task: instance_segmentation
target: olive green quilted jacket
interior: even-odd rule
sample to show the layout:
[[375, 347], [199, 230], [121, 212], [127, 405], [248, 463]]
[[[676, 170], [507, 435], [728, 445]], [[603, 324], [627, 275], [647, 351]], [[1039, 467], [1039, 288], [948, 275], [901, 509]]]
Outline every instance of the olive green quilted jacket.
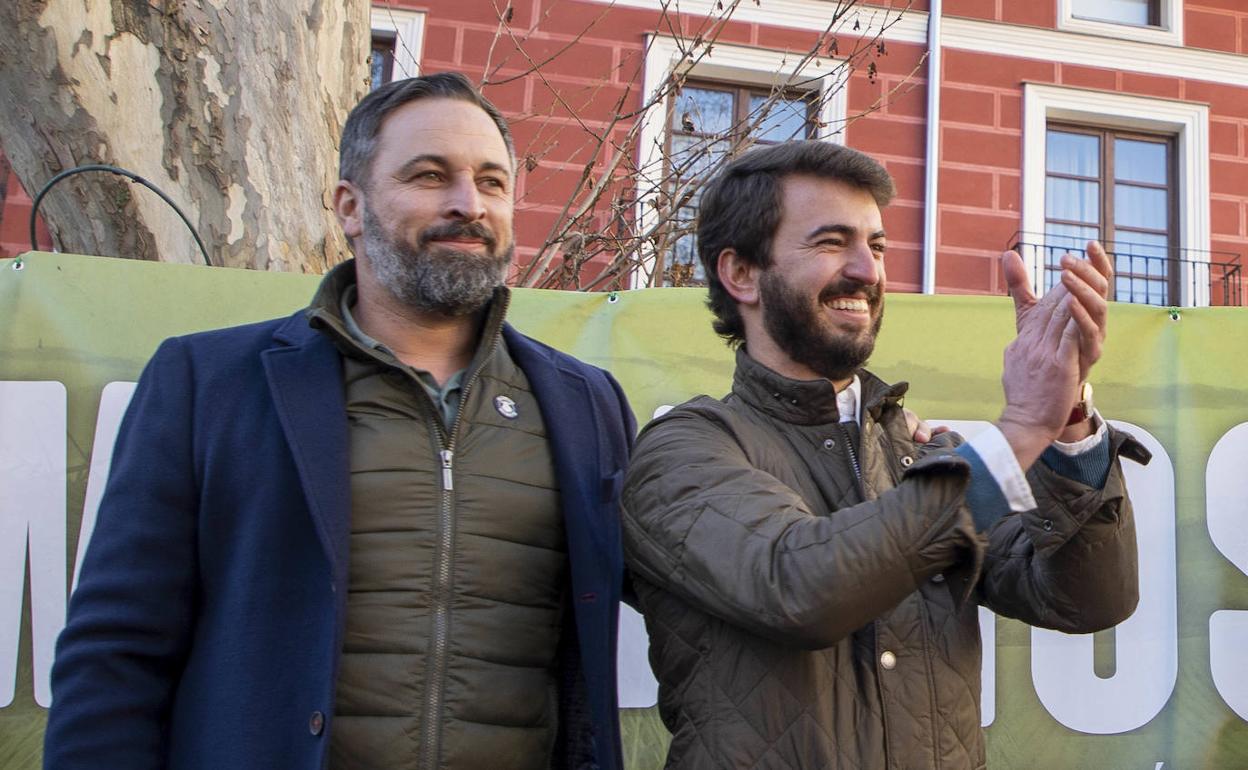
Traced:
[[979, 768], [986, 762], [979, 707], [981, 655], [977, 604], [1032, 624], [1077, 633], [1112, 627], [1132, 614], [1137, 600], [1135, 531], [1117, 455], [1147, 462], [1147, 452], [1126, 434], [1111, 432], [1112, 471], [1102, 489], [1093, 489], [1055, 473], [1039, 462], [1027, 474], [1039, 508], [1000, 519], [988, 532], [977, 532], [964, 498], [970, 464], [951, 450], [961, 440], [947, 433], [925, 447], [913, 444], [899, 402], [906, 384], [891, 387], [863, 372], [861, 441], [851, 456], [830, 383], [790, 381], [740, 353], [732, 393], [721, 401], [700, 396], [652, 423], [639, 437], [623, 496], [625, 552], [649, 630], [651, 662], [660, 683], [660, 714], [673, 735], [668, 768], [821, 768]]

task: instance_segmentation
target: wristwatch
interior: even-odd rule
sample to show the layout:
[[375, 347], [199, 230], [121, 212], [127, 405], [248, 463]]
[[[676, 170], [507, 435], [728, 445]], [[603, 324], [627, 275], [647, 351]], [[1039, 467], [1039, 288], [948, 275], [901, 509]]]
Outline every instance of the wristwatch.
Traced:
[[1090, 382], [1085, 381], [1080, 384], [1078, 394], [1078, 400], [1075, 404], [1070, 414], [1066, 425], [1071, 426], [1085, 421], [1091, 419], [1094, 411], [1093, 398], [1093, 389]]

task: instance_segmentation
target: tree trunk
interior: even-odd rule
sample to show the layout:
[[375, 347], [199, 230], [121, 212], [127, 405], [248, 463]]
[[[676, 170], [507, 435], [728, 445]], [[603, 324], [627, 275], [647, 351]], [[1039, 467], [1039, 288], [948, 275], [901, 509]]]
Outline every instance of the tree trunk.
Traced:
[[[1, 0], [0, 19], [0, 140], [17, 176], [32, 196], [59, 171], [90, 163], [114, 164], [146, 178], [176, 201], [200, 233], [212, 264], [284, 271], [321, 272], [347, 255], [346, 245], [332, 214], [329, 191], [337, 178], [338, 136], [347, 112], [366, 92], [370, 32], [368, 2], [361, 0]], [[204, 262], [191, 235], [174, 211], [155, 194], [111, 173], [82, 173], [59, 182], [39, 207], [62, 251], [189, 263]]]

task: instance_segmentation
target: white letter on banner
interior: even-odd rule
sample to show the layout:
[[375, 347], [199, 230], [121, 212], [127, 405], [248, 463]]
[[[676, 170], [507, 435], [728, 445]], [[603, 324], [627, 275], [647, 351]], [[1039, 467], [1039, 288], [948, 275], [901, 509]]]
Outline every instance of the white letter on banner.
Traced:
[[109, 474], [114, 446], [123, 416], [136, 387], [136, 382], [113, 382], [106, 385], [101, 396], [91, 456], [71, 590], [76, 588], [83, 558], [97, 519], [99, 506]]
[[[996, 649], [996, 615], [990, 610], [981, 606], [978, 611], [982, 648], [981, 671], [981, 727], [989, 727], [995, 719]], [[943, 425], [958, 433], [964, 438], [968, 440], [989, 427], [992, 423], [976, 420], [928, 420], [933, 427]]]
[[[1243, 470], [1248, 457], [1248, 422], [1232, 428], [1214, 446], [1207, 465], [1206, 483], [1207, 499], [1207, 527], [1216, 548], [1244, 574], [1248, 575], [1248, 479]], [[1243, 654], [1248, 647], [1248, 610], [1219, 610], [1212, 614], [1209, 621], [1210, 667], [1215, 687], [1225, 702], [1240, 718], [1248, 720], [1248, 678], [1244, 674]]]
[[67, 394], [61, 382], [0, 382], [0, 708], [12, 704], [15, 695], [18, 649], [22, 623], [28, 542], [30, 558], [31, 618], [34, 694], [37, 704], [46, 707], [51, 703], [50, 672], [56, 638], [64, 624], [66, 613]]
[[1161, 711], [1175, 687], [1178, 665], [1177, 594], [1174, 470], [1165, 448], [1151, 435], [1135, 425], [1113, 421], [1114, 426], [1131, 433], [1153, 453], [1151, 464], [1143, 467], [1127, 459], [1122, 462], [1135, 514], [1139, 560], [1139, 605], [1133, 615], [1115, 628], [1116, 671], [1112, 677], [1101, 679], [1094, 671], [1092, 634], [1069, 635], [1039, 628], [1032, 629], [1032, 677], [1038, 697], [1052, 716], [1067, 727], [1084, 733], [1111, 734], [1126, 732], [1147, 724]]

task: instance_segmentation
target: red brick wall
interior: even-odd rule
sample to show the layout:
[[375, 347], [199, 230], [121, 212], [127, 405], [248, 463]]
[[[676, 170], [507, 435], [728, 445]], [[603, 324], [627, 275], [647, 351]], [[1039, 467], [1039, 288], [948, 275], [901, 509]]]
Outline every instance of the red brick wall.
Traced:
[[890, 289], [896, 291], [918, 291], [921, 287], [922, 273], [923, 200], [925, 183], [926, 65], [919, 66], [925, 49], [920, 45], [888, 43], [886, 56], [878, 58], [878, 75], [874, 78], [859, 69], [849, 81], [848, 114], [853, 117], [846, 133], [846, 144], [870, 154], [880, 160], [894, 177], [898, 194], [892, 205], [884, 211], [884, 222], [889, 242], [887, 272]]
[[1051, 28], [1056, 26], [1057, 0], [1028, 0], [1024, 2], [1017, 0], [945, 0], [942, 7], [944, 15], [1024, 25]]
[[[0, 152], [0, 205], [0, 258], [8, 258], [30, 250], [29, 223], [32, 201], [20, 184], [16, 174], [11, 171], [7, 158]], [[38, 243], [41, 249], [51, 249], [51, 237], [43, 222], [40, 219], [37, 223], [37, 233]]]
[[[491, 4], [448, 0], [398, 1], [394, 5], [426, 12], [422, 67], [427, 71], [457, 69], [476, 79], [489, 78], [486, 94], [506, 112], [513, 125], [519, 158], [532, 168], [519, 178], [517, 214], [518, 262], [528, 263], [577, 189], [590, 156], [585, 130], [602, 132], [621, 101], [627, 111], [640, 105], [644, 35], [656, 30], [658, 13], [579, 0], [527, 0], [516, 2], [510, 22], [501, 26]], [[941, 292], [1001, 292], [996, 258], [1021, 226], [1022, 85], [1025, 80], [1206, 103], [1210, 105], [1212, 248], [1248, 255], [1248, 88], [946, 49], [943, 70], [937, 286]], [[849, 115], [861, 115], [847, 129], [847, 142], [880, 158], [896, 178], [900, 195], [884, 215], [891, 242], [889, 276], [893, 290], [918, 290], [921, 281], [922, 205], [925, 165], [926, 75], [922, 45], [889, 42], [873, 77], [860, 69], [851, 79], [848, 93]], [[1243, 52], [1248, 44], [1248, 6], [1240, 0], [1186, 0], [1187, 36], [1209, 47]], [[1056, 2], [1021, 3], [1010, 0], [945, 0], [947, 14], [1053, 28]], [[814, 33], [755, 23], [731, 23], [720, 34], [723, 41], [778, 50], [806, 51], [815, 39]], [[10, 175], [0, 226], [0, 254], [25, 250], [29, 201]], [[692, 37], [704, 21], [684, 15], [671, 23]], [[543, 63], [541, 75], [526, 74], [531, 60]], [[1218, 23], [1218, 33], [1201, 31], [1211, 18]], [[522, 53], [510, 35], [523, 38]]]
[[1240, 54], [1248, 54], [1248, 4], [1242, 0], [1184, 0], [1184, 37], [1186, 46]]
[[1021, 120], [1022, 81], [1058, 84], [1203, 103], [1210, 106], [1211, 250], [1233, 252], [1248, 260], [1248, 86], [1240, 88], [1194, 80], [1151, 76], [959, 51], [946, 51], [942, 104], [938, 287], [943, 291], [1001, 291], [996, 265], [997, 255], [1020, 225], [1022, 145]]

